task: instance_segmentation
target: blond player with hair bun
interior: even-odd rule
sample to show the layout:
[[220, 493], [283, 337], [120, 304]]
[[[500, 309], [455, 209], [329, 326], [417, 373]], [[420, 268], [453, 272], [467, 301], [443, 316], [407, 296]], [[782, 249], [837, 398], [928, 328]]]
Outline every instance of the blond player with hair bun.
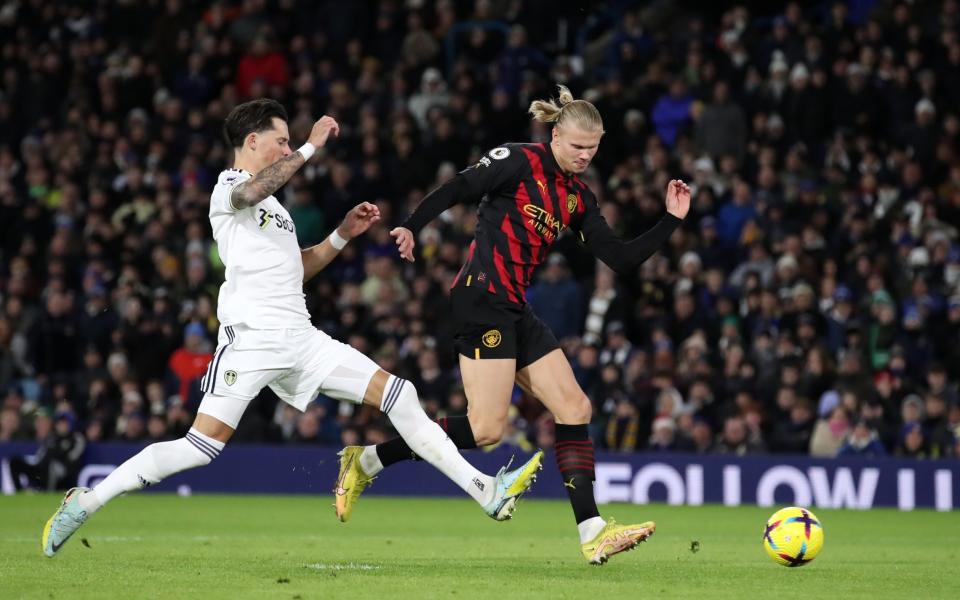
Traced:
[[[450, 289], [456, 345], [468, 406], [468, 415], [439, 420], [449, 437], [462, 449], [497, 443], [503, 434], [515, 382], [550, 409], [557, 422], [555, 456], [574, 512], [584, 559], [598, 565], [610, 556], [634, 547], [654, 533], [654, 522], [622, 526], [600, 517], [593, 494], [595, 459], [587, 428], [592, 416], [591, 401], [581, 389], [553, 333], [532, 311], [524, 298], [536, 267], [545, 260], [554, 242], [563, 234], [575, 234], [595, 256], [621, 274], [634, 275], [639, 265], [657, 251], [686, 216], [690, 205], [690, 190], [682, 180], [670, 181], [665, 192], [665, 215], [650, 230], [629, 241], [618, 239], [604, 219], [596, 197], [581, 178], [598, 150], [604, 132], [602, 118], [593, 103], [576, 99], [567, 87], [559, 85], [559, 99], [534, 100], [528, 109], [535, 120], [553, 124], [550, 143], [508, 143], [488, 151], [478, 162], [426, 196], [404, 223], [392, 231], [401, 257], [412, 262], [416, 236], [420, 229], [456, 203], [479, 202], [478, 226], [465, 263]], [[411, 458], [412, 450], [398, 438], [375, 446], [349, 448], [344, 451], [360, 453], [359, 467], [370, 478], [391, 464]]]

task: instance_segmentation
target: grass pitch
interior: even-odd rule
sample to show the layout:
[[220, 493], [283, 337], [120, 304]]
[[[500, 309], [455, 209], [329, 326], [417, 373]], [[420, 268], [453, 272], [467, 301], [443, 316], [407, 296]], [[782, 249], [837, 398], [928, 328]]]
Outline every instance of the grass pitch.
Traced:
[[514, 521], [499, 524], [489, 519], [469, 500], [363, 498], [349, 524], [336, 522], [329, 497], [247, 496], [197, 496], [185, 498], [160, 494], [143, 494], [117, 499], [88, 522], [53, 560], [45, 558], [39, 549], [42, 526], [58, 504], [61, 496], [33, 495], [0, 498], [0, 598], [281, 598], [289, 600], [323, 599], [478, 598], [511, 600], [517, 598], [804, 598], [957, 598], [952, 572], [960, 555], [960, 513], [815, 510], [825, 527], [825, 548], [813, 563], [795, 570], [777, 566], [766, 556], [761, 543], [762, 527], [773, 509], [610, 505], [602, 509], [622, 522], [656, 519], [659, 529], [650, 541], [600, 567], [588, 566], [580, 555], [571, 512], [566, 502], [532, 501], [521, 503]]

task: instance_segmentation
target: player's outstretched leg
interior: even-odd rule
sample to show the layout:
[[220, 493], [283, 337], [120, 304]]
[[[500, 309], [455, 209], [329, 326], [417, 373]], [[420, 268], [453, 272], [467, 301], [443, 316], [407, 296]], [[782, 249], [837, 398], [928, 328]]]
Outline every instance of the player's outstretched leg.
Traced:
[[[386, 467], [407, 460], [422, 460], [411, 449], [405, 440], [399, 436], [380, 444], [367, 446], [347, 446], [340, 451], [340, 469], [335, 490], [335, 505], [338, 518], [345, 523], [350, 518], [353, 508], [364, 490]], [[458, 449], [471, 449], [477, 447], [467, 416], [438, 418], [437, 422]]]
[[53, 557], [90, 516], [108, 502], [120, 494], [145, 488], [181, 471], [209, 464], [222, 450], [225, 444], [191, 428], [184, 438], [176, 440], [152, 444], [122, 464], [93, 489], [80, 487], [69, 490], [58, 509], [45, 525], [42, 536], [42, 549], [46, 556]]
[[[492, 518], [499, 521], [510, 519], [518, 501], [536, 481], [538, 472], [542, 469], [543, 451], [538, 451], [519, 468], [508, 471], [509, 464], [501, 468], [493, 479], [494, 493], [493, 498], [483, 506], [485, 512]], [[368, 474], [360, 457], [366, 448], [359, 446], [349, 446], [342, 449], [338, 454], [340, 458], [340, 468], [335, 489], [335, 503], [336, 513], [340, 521], [345, 522], [349, 520], [361, 494], [377, 476]]]
[[[473, 468], [460, 454], [456, 446], [439, 426], [428, 418], [420, 405], [414, 386], [406, 381], [381, 371], [382, 377], [386, 377], [379, 406], [406, 442], [411, 451], [437, 468], [478, 502], [488, 515], [497, 520], [509, 519], [518, 499], [532, 486], [540, 467], [543, 454], [538, 453], [518, 469], [510, 471], [505, 467], [493, 478]], [[342, 521], [349, 519], [360, 493], [368, 486], [373, 476], [363, 468], [360, 458], [364, 449], [357, 447], [347, 447], [341, 453], [341, 466], [335, 493], [335, 505], [338, 518]], [[377, 386], [375, 377], [370, 387]]]

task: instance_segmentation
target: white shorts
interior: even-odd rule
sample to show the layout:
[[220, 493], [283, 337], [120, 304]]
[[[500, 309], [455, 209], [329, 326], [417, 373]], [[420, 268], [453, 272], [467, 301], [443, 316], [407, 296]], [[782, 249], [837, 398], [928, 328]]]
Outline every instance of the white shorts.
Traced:
[[370, 380], [380, 368], [375, 362], [354, 348], [336, 340], [316, 328], [277, 330], [256, 330], [242, 325], [220, 326], [217, 349], [201, 382], [201, 389], [205, 394], [198, 411], [210, 415], [235, 428], [250, 401], [267, 385], [279, 398], [302, 411], [320, 392], [335, 399], [361, 404]]

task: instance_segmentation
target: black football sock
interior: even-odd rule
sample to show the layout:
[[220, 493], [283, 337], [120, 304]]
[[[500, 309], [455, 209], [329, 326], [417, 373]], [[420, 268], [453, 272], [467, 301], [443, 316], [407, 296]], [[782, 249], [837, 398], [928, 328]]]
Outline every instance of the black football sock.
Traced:
[[556, 424], [555, 456], [576, 520], [578, 524], [591, 518], [600, 516], [594, 496], [593, 485], [595, 477], [595, 462], [593, 444], [589, 437], [588, 425], [568, 425]]
[[[454, 417], [443, 417], [436, 421], [459, 449], [473, 449], [477, 447], [473, 432], [467, 416], [456, 416]], [[386, 442], [376, 445], [377, 455], [384, 467], [406, 460], [420, 460], [401, 437], [396, 437]]]

